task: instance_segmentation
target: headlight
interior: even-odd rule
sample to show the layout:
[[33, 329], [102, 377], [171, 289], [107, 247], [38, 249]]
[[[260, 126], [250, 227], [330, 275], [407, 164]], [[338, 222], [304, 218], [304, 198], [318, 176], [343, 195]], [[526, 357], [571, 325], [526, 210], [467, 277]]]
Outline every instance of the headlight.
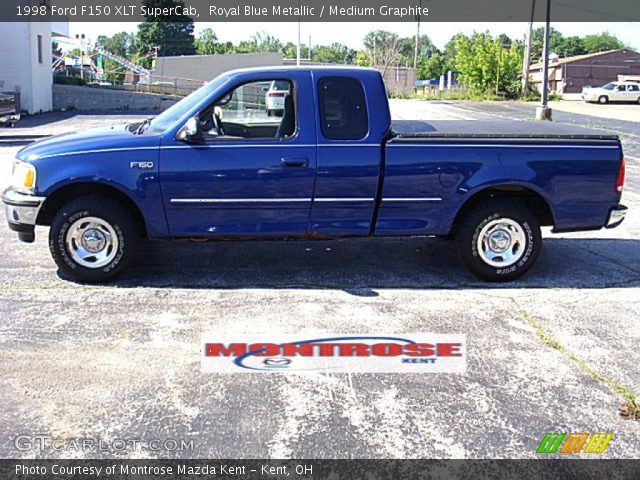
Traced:
[[14, 165], [12, 179], [12, 187], [18, 191], [27, 192], [32, 192], [35, 187], [36, 175], [36, 170], [34, 166], [30, 164], [19, 161], [15, 161]]

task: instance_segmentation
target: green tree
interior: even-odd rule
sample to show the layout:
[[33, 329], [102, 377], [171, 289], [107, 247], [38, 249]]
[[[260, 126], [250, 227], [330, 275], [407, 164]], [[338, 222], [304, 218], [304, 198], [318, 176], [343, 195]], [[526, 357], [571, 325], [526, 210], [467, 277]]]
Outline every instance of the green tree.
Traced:
[[[399, 38], [399, 54], [398, 63], [402, 65], [407, 65], [412, 67], [415, 53], [415, 37]], [[418, 62], [421, 59], [426, 59], [438, 50], [431, 40], [427, 35], [420, 35], [418, 43]]]
[[359, 66], [366, 67], [372, 66], [371, 65], [370, 60], [368, 55], [366, 51], [361, 50], [357, 52], [355, 60], [355, 64]]
[[[194, 55], [196, 51], [193, 32], [194, 28], [193, 20], [189, 17], [176, 14], [154, 17], [147, 17], [145, 22], [139, 23], [136, 38], [136, 50], [139, 55], [143, 55], [158, 46], [158, 56]], [[144, 0], [143, 4], [148, 8], [158, 7], [162, 8], [169, 7], [184, 7], [184, 3], [180, 0]]]
[[[137, 37], [134, 34], [126, 32], [119, 32], [110, 37], [102, 35], [97, 37], [95, 45], [96, 49], [100, 49], [126, 59], [134, 59], [136, 48], [135, 42]], [[99, 69], [101, 68], [105, 75], [103, 79], [113, 84], [121, 84], [124, 80], [126, 70], [123, 70], [119, 63], [111, 59], [104, 57], [97, 60]]]
[[341, 43], [336, 42], [330, 45], [318, 45], [313, 48], [311, 54], [311, 60], [315, 62], [338, 64], [352, 64], [355, 62], [357, 51], [352, 49]]
[[485, 33], [475, 33], [469, 37], [462, 35], [455, 36], [454, 54], [453, 63], [458, 74], [457, 76], [461, 83], [473, 92], [484, 93], [490, 92], [503, 93], [510, 98], [517, 97], [520, 87], [519, 83], [522, 64], [522, 54], [521, 47], [515, 42], [508, 46], [503, 45], [501, 37], [492, 37], [488, 32]]
[[383, 76], [389, 66], [397, 63], [400, 56], [401, 44], [400, 39], [397, 34], [391, 32], [380, 30], [372, 31], [366, 34], [363, 42], [370, 56], [372, 64], [382, 68]]
[[98, 36], [96, 42], [95, 46], [108, 52], [128, 59], [132, 57], [136, 50], [136, 37], [133, 33], [123, 32], [119, 32], [110, 37], [102, 35]]
[[625, 48], [625, 44], [614, 35], [610, 34], [607, 31], [602, 33], [584, 36], [582, 40], [584, 47], [585, 53], [593, 53], [610, 50]]
[[456, 70], [455, 62], [456, 50], [456, 41], [460, 39], [466, 39], [467, 37], [461, 33], [456, 33], [447, 43], [444, 48], [443, 55], [445, 66], [445, 71], [452, 70], [455, 74]]
[[446, 68], [446, 63], [443, 55], [436, 51], [427, 58], [423, 57], [419, 59], [417, 71], [417, 78], [421, 80], [426, 79], [437, 79], [448, 70]]
[[217, 36], [214, 31], [210, 28], [205, 28], [198, 36], [195, 41], [196, 50], [197, 54], [202, 55], [211, 55], [217, 53], [219, 53], [220, 47]]
[[578, 36], [570, 36], [563, 39], [561, 46], [556, 53], [561, 56], [570, 56], [581, 55], [587, 53], [584, 47], [584, 43], [582, 38]]
[[[544, 27], [540, 27], [533, 30], [532, 35], [531, 62], [534, 63], [538, 62], [542, 57], [543, 53], [544, 37]], [[564, 38], [561, 32], [552, 27], [550, 28], [550, 40], [549, 45], [550, 53], [556, 53], [560, 56], [563, 49]]]
[[[284, 58], [291, 59], [295, 59], [297, 55], [297, 49], [295, 44], [291, 42], [287, 42], [287, 43], [283, 45], [281, 52], [283, 53]], [[306, 45], [301, 45], [301, 58], [309, 58], [309, 47]]]
[[251, 37], [251, 41], [255, 46], [254, 52], [279, 52], [282, 50], [283, 46], [281, 41], [275, 37], [265, 32], [257, 32]]

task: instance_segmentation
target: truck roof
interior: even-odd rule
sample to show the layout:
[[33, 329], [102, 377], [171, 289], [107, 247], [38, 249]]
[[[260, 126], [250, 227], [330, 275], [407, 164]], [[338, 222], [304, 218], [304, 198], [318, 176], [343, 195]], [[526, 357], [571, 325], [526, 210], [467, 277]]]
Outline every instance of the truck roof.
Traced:
[[351, 72], [355, 74], [360, 73], [375, 73], [379, 74], [379, 70], [371, 67], [348, 66], [342, 65], [276, 65], [272, 66], [250, 67], [230, 70], [222, 74], [232, 76], [246, 73], [271, 72], [278, 72], [282, 73], [289, 72], [298, 72], [303, 71], [312, 72], [314, 71], [329, 72], [333, 71], [342, 73]]

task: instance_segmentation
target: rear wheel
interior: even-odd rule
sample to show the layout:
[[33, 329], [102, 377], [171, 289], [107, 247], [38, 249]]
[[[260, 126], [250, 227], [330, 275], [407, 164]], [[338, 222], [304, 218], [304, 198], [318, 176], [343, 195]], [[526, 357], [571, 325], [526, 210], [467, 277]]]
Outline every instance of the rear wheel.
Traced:
[[125, 208], [111, 198], [97, 196], [85, 196], [72, 201], [63, 206], [56, 214], [53, 220], [49, 236], [50, 251], [56, 263], [64, 275], [75, 280], [87, 282], [101, 282], [109, 280], [118, 275], [133, 258], [140, 236], [135, 224]]
[[472, 273], [483, 280], [494, 281], [509, 281], [521, 276], [531, 268], [539, 256], [542, 241], [539, 223], [536, 218], [526, 206], [517, 201], [501, 200], [491, 200], [476, 207], [464, 217], [456, 233], [457, 246], [463, 262]]
[[608, 97], [606, 96], [603, 96], [599, 97], [598, 101], [600, 104], [604, 104], [608, 103]]

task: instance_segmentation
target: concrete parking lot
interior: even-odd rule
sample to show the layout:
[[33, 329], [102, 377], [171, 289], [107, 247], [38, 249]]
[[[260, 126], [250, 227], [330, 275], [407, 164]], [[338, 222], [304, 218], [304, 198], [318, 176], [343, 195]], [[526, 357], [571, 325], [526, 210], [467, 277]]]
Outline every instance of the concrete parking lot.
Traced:
[[[38, 227], [35, 245], [20, 244], [0, 216], [0, 400], [0, 457], [67, 457], [374, 458], [531, 458], [545, 432], [614, 432], [603, 458], [639, 458], [640, 422], [621, 417], [619, 405], [640, 392], [640, 123], [558, 111], [554, 120], [621, 132], [627, 157], [627, 184], [622, 202], [631, 208], [625, 223], [615, 230], [559, 235], [547, 233], [539, 264], [524, 278], [506, 285], [485, 284], [470, 275], [458, 260], [452, 243], [441, 239], [369, 239], [329, 242], [151, 243], [140, 251], [138, 264], [110, 286], [85, 286], [60, 279], [47, 249], [47, 228]], [[468, 337], [467, 374], [386, 374], [220, 375], [200, 373], [200, 336], [203, 331], [221, 331], [227, 336], [246, 333], [329, 335], [336, 333], [462, 333]], [[11, 160], [28, 135], [43, 135], [142, 118], [146, 114], [80, 115], [72, 112], [36, 116], [0, 133], [0, 186], [8, 184]], [[392, 101], [392, 112], [396, 119], [484, 119], [500, 117], [516, 121], [532, 117], [535, 106], [517, 103]], [[57, 438], [139, 439], [143, 445], [124, 451], [83, 452], [65, 449], [16, 448], [15, 436], [39, 434]], [[153, 439], [193, 440], [193, 449], [150, 451], [143, 443]]]

